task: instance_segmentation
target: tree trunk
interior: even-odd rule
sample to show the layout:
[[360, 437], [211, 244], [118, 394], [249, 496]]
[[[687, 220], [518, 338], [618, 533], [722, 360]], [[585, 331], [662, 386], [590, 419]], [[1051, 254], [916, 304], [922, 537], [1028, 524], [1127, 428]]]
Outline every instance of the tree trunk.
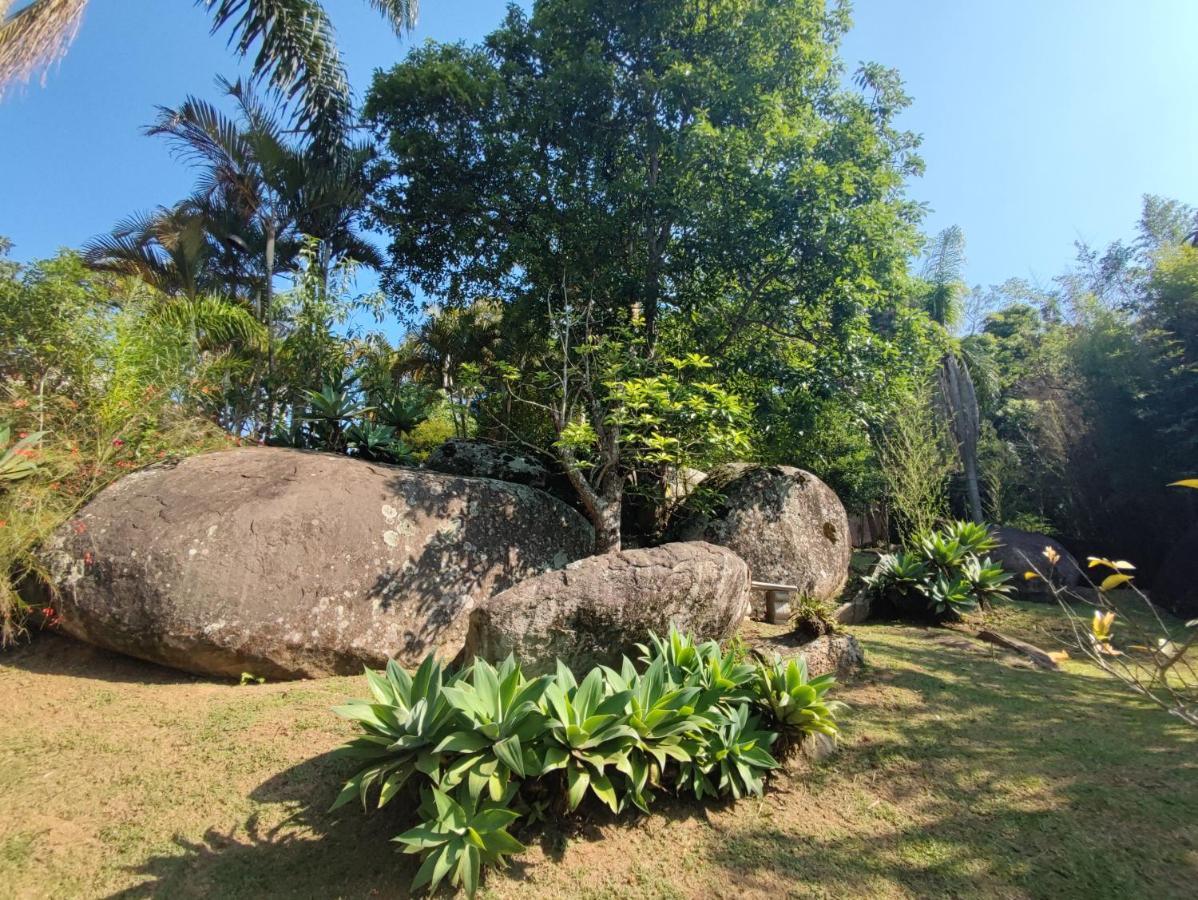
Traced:
[[969, 515], [974, 522], [981, 523], [984, 519], [981, 503], [977, 459], [977, 448], [980, 430], [980, 414], [972, 379], [966, 366], [952, 352], [944, 354], [938, 372], [939, 391], [944, 411], [964, 469]]
[[620, 551], [621, 544], [622, 505], [626, 476], [619, 473], [614, 465], [602, 478], [596, 487], [588, 482], [572, 452], [568, 450], [560, 450], [559, 457], [568, 479], [578, 495], [595, 532], [595, 553], [600, 554]]
[[614, 501], [601, 501], [597, 509], [590, 517], [595, 530], [595, 548], [596, 554], [603, 554], [611, 552], [618, 552], [621, 548], [621, 534], [622, 500], [618, 499]]

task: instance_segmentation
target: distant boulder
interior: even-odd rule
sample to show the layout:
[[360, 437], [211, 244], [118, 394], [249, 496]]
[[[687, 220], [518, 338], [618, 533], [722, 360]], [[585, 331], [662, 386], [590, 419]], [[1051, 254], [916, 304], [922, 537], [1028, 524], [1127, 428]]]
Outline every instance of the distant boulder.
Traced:
[[468, 477], [488, 478], [545, 489], [550, 483], [550, 470], [544, 463], [532, 456], [516, 452], [497, 444], [479, 440], [454, 438], [447, 441], [432, 451], [424, 464], [425, 468], [433, 471]]
[[852, 550], [846, 511], [835, 493], [815, 475], [794, 467], [735, 464], [715, 469], [704, 482], [705, 487], [714, 487], [724, 495], [721, 504], [711, 513], [684, 504], [671, 536], [678, 540], [703, 540], [730, 548], [747, 562], [753, 580], [797, 585], [800, 595], [822, 600], [832, 599], [841, 591], [847, 579]]
[[273, 679], [357, 672], [365, 664], [379, 667], [391, 655], [412, 666], [432, 650], [450, 659], [460, 651], [473, 605], [521, 581], [593, 552], [592, 528], [572, 509], [533, 488], [358, 461], [343, 456], [286, 449], [254, 448], [207, 454], [133, 473], [102, 492], [54, 535], [41, 552], [56, 586], [63, 630], [84, 641], [169, 666], [202, 674], [236, 677], [246, 671]]
[[485, 601], [471, 613], [465, 652], [496, 662], [513, 653], [529, 674], [549, 672], [559, 658], [578, 674], [598, 664], [618, 665], [623, 654], [635, 658], [635, 644], [645, 642], [648, 633], [666, 634], [671, 624], [702, 639], [724, 639], [732, 635], [749, 611], [749, 580], [746, 564], [729, 549], [695, 541], [593, 556], [525, 581]]
[[1198, 525], [1183, 534], [1169, 550], [1152, 584], [1151, 596], [1153, 600], [1183, 619], [1198, 618]]
[[[985, 554], [1015, 576], [1010, 583], [1024, 596], [1033, 599], [1050, 597], [1046, 583], [1040, 579], [1024, 579], [1024, 573], [1033, 570], [1045, 575], [1051, 575], [1054, 583], [1066, 587], [1075, 588], [1083, 584], [1084, 576], [1081, 568], [1071, 553], [1058, 541], [1046, 535], [1008, 527], [997, 527], [992, 532], [1000, 547]], [[1059, 556], [1059, 561], [1053, 567], [1043, 553], [1049, 547]]]

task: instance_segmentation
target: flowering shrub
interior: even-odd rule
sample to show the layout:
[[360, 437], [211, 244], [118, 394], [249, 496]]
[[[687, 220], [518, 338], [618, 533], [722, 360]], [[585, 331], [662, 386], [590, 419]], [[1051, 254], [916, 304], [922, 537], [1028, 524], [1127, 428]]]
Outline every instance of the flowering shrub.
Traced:
[[446, 671], [430, 655], [412, 676], [391, 661], [383, 673], [366, 672], [373, 698], [335, 708], [337, 713], [358, 723], [364, 732], [340, 751], [359, 766], [334, 803], [333, 809], [356, 800], [382, 808], [403, 792], [418, 795], [418, 824], [394, 839], [424, 860], [411, 887], [433, 890], [445, 879], [474, 895], [484, 866], [504, 866], [506, 857], [525, 849], [507, 828], [553, 808], [560, 813], [572, 812], [590, 796], [618, 813], [634, 807], [647, 813], [656, 793], [691, 791], [696, 798], [761, 795], [766, 774], [779, 764], [770, 749], [777, 743], [792, 746], [811, 732], [835, 735], [842, 704], [824, 698], [834, 681], [831, 675], [809, 680], [803, 661], [744, 663], [712, 642], [700, 644], [672, 629], [664, 639], [651, 635], [637, 667], [626, 658], [620, 668], [596, 667], [579, 680], [560, 661], [554, 674], [528, 680], [511, 656], [496, 668], [480, 658], [460, 672]]

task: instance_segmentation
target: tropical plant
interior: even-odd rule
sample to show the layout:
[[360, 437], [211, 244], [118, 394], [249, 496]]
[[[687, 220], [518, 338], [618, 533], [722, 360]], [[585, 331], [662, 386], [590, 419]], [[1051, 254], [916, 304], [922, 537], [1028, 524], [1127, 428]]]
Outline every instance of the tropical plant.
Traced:
[[782, 732], [786, 749], [809, 733], [834, 734], [841, 704], [825, 699], [832, 678], [806, 679], [806, 669], [794, 663], [747, 665], [712, 641], [700, 644], [672, 628], [666, 636], [649, 635], [642, 672], [625, 657], [618, 670], [600, 665], [579, 680], [559, 661], [553, 674], [528, 679], [511, 656], [496, 667], [478, 657], [461, 672], [446, 672], [430, 655], [411, 677], [392, 660], [383, 673], [367, 672], [372, 698], [337, 707], [335, 712], [358, 723], [363, 732], [340, 751], [358, 767], [333, 804], [334, 810], [354, 800], [384, 806], [402, 792], [419, 793], [419, 824], [394, 839], [424, 858], [413, 886], [434, 888], [446, 877], [472, 894], [477, 889], [481, 869], [523, 849], [506, 829], [522, 817], [542, 817], [550, 806], [571, 812], [591, 796], [617, 813], [633, 807], [648, 813], [655, 792], [686, 789], [699, 798], [761, 794], [766, 773], [779, 764], [769, 750]]
[[[267, 81], [281, 96], [297, 99], [296, 124], [322, 136], [337, 138], [343, 134], [352, 113], [352, 97], [331, 24], [320, 1], [314, 0], [193, 0], [211, 14], [213, 32], [229, 28], [229, 43], [242, 58], [253, 53], [252, 76], [255, 81]], [[0, 97], [11, 82], [24, 81], [64, 56], [80, 27], [87, 0], [33, 0], [12, 12], [13, 0], [0, 0]], [[418, 8], [417, 0], [370, 0], [370, 5], [382, 14], [400, 36], [415, 25]]]
[[755, 699], [760, 707], [769, 710], [771, 719], [785, 741], [796, 742], [811, 732], [834, 737], [840, 730], [835, 717], [845, 709], [844, 703], [832, 700], [825, 700], [825, 696], [835, 683], [835, 675], [829, 674], [809, 679], [806, 659], [801, 657], [784, 662], [777, 657], [771, 662], [759, 661], [753, 687]]
[[699, 737], [692, 737], [686, 743], [692, 751], [690, 760], [680, 763], [678, 773], [679, 786], [693, 791], [696, 799], [732, 794], [735, 799], [763, 794], [765, 773], [779, 764], [768, 750], [778, 735], [760, 728], [759, 719], [750, 715], [747, 703], [736, 706], [731, 716], [721, 719], [715, 728]]
[[508, 833], [507, 827], [519, 818], [519, 813], [505, 807], [501, 800], [484, 801], [477, 797], [468, 797], [461, 802], [432, 786], [425, 790], [421, 806], [424, 822], [395, 837], [394, 841], [404, 845], [404, 853], [423, 854], [424, 860], [411, 885], [413, 889], [426, 888], [431, 894], [448, 875], [451, 884], [461, 887], [471, 896], [477, 892], [482, 866], [502, 866], [506, 856], [524, 851], [525, 847]]
[[949, 523], [942, 529], [921, 534], [905, 549], [893, 554], [883, 555], [865, 581], [883, 600], [893, 603], [903, 612], [931, 615], [935, 619], [955, 618], [1008, 594], [1012, 589], [1008, 582], [1012, 576], [989, 558], [981, 556], [997, 547], [997, 542], [986, 525], [961, 521]]

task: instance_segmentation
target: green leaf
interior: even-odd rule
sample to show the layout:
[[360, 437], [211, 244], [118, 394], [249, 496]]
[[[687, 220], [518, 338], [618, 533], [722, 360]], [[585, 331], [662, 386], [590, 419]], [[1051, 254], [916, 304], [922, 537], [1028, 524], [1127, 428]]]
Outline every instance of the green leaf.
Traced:
[[568, 808], [572, 811], [576, 809], [582, 801], [590, 782], [590, 774], [580, 766], [572, 765], [567, 768], [568, 794]]
[[434, 752], [474, 753], [488, 747], [491, 743], [479, 733], [471, 731], [458, 731], [447, 736], [435, 746]]
[[523, 753], [520, 739], [514, 735], [506, 739], [495, 743], [493, 749], [497, 757], [512, 771], [521, 777], [525, 777]]
[[605, 803], [609, 806], [613, 812], [618, 812], [618, 805], [616, 793], [609, 779], [605, 774], [600, 773], [591, 776], [590, 781], [591, 790]]

